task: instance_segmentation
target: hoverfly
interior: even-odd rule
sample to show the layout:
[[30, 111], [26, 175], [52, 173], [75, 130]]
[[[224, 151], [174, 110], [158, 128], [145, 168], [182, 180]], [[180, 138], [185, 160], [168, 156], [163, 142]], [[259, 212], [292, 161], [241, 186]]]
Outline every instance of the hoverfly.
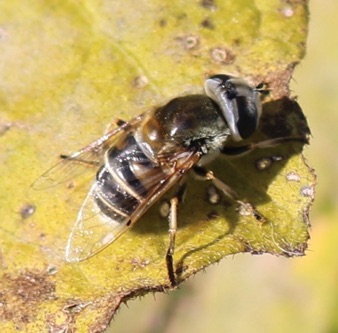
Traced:
[[[97, 167], [96, 177], [80, 209], [66, 247], [66, 260], [70, 262], [82, 261], [96, 254], [118, 239], [122, 234], [135, 224], [146, 211], [165, 193], [174, 186], [177, 186], [176, 194], [170, 201], [169, 226], [169, 244], [166, 256], [166, 263], [170, 282], [173, 287], [177, 284], [173, 260], [177, 222], [177, 206], [182, 200], [185, 187], [185, 176], [188, 171], [194, 172], [200, 178], [210, 181], [225, 194], [240, 205], [245, 205], [232, 189], [215, 177], [212, 172], [205, 169], [204, 165], [217, 157], [221, 153], [228, 155], [240, 155], [258, 148], [270, 147], [284, 142], [295, 141], [304, 142], [304, 138], [294, 137], [285, 137], [268, 140], [253, 144], [231, 147], [228, 142], [238, 142], [251, 136], [257, 128], [262, 110], [259, 87], [253, 88], [244, 79], [229, 75], [220, 74], [209, 77], [205, 82], [205, 94], [189, 95], [172, 99], [167, 104], [144, 113], [127, 122], [118, 119], [116, 128], [82, 149], [69, 156], [60, 155], [64, 159], [40, 177], [32, 187], [38, 188], [54, 186], [65, 182], [82, 173], [87, 166]], [[254, 214], [260, 215], [252, 208]]]

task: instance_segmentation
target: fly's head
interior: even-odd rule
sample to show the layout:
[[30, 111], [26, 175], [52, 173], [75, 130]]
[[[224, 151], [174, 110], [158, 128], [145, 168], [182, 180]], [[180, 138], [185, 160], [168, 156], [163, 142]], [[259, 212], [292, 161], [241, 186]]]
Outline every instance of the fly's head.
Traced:
[[226, 122], [229, 127], [231, 138], [235, 141], [240, 141], [251, 136], [257, 128], [261, 114], [262, 108], [260, 97], [260, 90], [252, 87], [243, 79], [229, 75], [220, 74], [209, 77], [205, 82], [204, 88], [207, 95], [210, 98], [218, 105]]

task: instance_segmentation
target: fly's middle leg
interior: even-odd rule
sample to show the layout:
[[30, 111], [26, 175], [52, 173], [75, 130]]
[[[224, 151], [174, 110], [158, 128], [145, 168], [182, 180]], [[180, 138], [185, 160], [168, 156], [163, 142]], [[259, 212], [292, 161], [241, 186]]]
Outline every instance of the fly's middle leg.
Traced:
[[174, 197], [170, 201], [170, 211], [168, 220], [169, 224], [168, 232], [169, 234], [169, 244], [166, 255], [166, 262], [169, 280], [172, 287], [174, 287], [177, 285], [177, 281], [174, 267], [173, 258], [174, 253], [175, 249], [175, 243], [177, 228], [177, 209], [178, 205], [182, 202], [186, 187], [185, 184], [181, 184], [178, 189]]
[[253, 207], [250, 203], [242, 201], [234, 190], [215, 176], [213, 172], [209, 170], [202, 168], [204, 167], [195, 166], [193, 169], [196, 175], [202, 180], [211, 181], [212, 184], [226, 196], [233, 201], [235, 201], [239, 206], [240, 213], [243, 215], [253, 215], [257, 220], [261, 222], [265, 222], [266, 218]]

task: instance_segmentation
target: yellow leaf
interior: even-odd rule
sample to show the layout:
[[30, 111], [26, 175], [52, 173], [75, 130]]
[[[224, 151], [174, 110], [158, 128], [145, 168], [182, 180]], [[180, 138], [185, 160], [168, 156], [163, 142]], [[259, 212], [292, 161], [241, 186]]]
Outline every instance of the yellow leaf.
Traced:
[[[59, 154], [69, 154], [101, 136], [114, 117], [128, 120], [144, 111], [180, 95], [201, 92], [203, 80], [210, 74], [231, 72], [247, 78], [254, 84], [266, 82], [271, 90], [270, 97], [265, 103], [261, 126], [252, 141], [286, 135], [307, 135], [309, 131], [300, 107], [289, 95], [288, 85], [294, 66], [303, 57], [307, 23], [307, 7], [301, 2], [283, 6], [279, 1], [140, 1], [136, 4], [132, 1], [115, 2], [85, 1], [48, 1], [34, 0], [29, 2], [13, 1], [0, 4], [0, 106], [1, 173], [0, 242], [1, 257], [0, 318], [1, 328], [9, 333], [18, 329], [28, 332], [52, 331], [57, 329], [100, 332], [104, 329], [121, 302], [149, 291], [166, 289], [170, 287], [164, 258], [168, 244], [167, 221], [158, 215], [159, 204], [150, 209], [134, 228], [105, 250], [87, 261], [75, 264], [66, 263], [64, 259], [65, 245], [80, 206], [90, 185], [90, 177], [74, 188], [63, 186], [42, 191], [29, 190], [31, 184], [56, 161]], [[266, 253], [288, 256], [304, 255], [308, 238], [308, 210], [313, 198], [315, 180], [301, 153], [304, 144], [293, 143], [255, 152], [240, 159], [219, 159], [209, 167], [244, 200], [253, 204], [267, 219], [263, 222], [222, 198], [220, 204], [212, 206], [205, 199], [208, 185], [192, 180], [183, 205], [179, 209], [179, 222], [174, 263], [179, 281], [183, 281], [196, 272], [228, 255], [241, 252]]]

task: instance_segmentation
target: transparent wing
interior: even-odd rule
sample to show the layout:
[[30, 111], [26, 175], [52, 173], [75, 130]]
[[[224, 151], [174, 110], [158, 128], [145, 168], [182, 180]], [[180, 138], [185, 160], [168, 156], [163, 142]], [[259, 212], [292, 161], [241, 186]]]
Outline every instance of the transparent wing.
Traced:
[[96, 193], [99, 189], [96, 181], [88, 194], [80, 210], [76, 221], [68, 240], [66, 250], [66, 260], [70, 262], [75, 262], [84, 260], [102, 250], [126, 231], [128, 227], [129, 216], [118, 214], [113, 214], [109, 217], [101, 211], [97, 204], [95, 199]]
[[[184, 174], [199, 160], [200, 156], [194, 153], [188, 153], [180, 164], [179, 168], [174, 169], [172, 173], [167, 175], [167, 178], [160, 181], [155, 177], [147, 180], [147, 186], [151, 186], [151, 190], [148, 189], [148, 195], [135, 207], [133, 212], [130, 216], [111, 211], [109, 217], [101, 211], [96, 202], [96, 193], [100, 193], [100, 186], [98, 182], [94, 183], [85, 200], [80, 210], [75, 224], [69, 238], [66, 249], [66, 260], [70, 262], [75, 262], [84, 260], [94, 255], [102, 250], [112, 243], [139, 220], [139, 219], [148, 209], [153, 204], [166, 192], [183, 177]], [[142, 190], [137, 193], [143, 196]]]
[[98, 167], [102, 164], [102, 155], [104, 151], [103, 147], [109, 147], [116, 140], [116, 136], [123, 131], [128, 131], [132, 127], [137, 126], [139, 122], [144, 118], [144, 113], [128, 122], [124, 123], [119, 127], [114, 129], [80, 150], [66, 157], [62, 157], [63, 159], [58, 163], [41, 175], [31, 186], [33, 189], [40, 190], [48, 189], [69, 181], [83, 174], [91, 172], [96, 172]]

